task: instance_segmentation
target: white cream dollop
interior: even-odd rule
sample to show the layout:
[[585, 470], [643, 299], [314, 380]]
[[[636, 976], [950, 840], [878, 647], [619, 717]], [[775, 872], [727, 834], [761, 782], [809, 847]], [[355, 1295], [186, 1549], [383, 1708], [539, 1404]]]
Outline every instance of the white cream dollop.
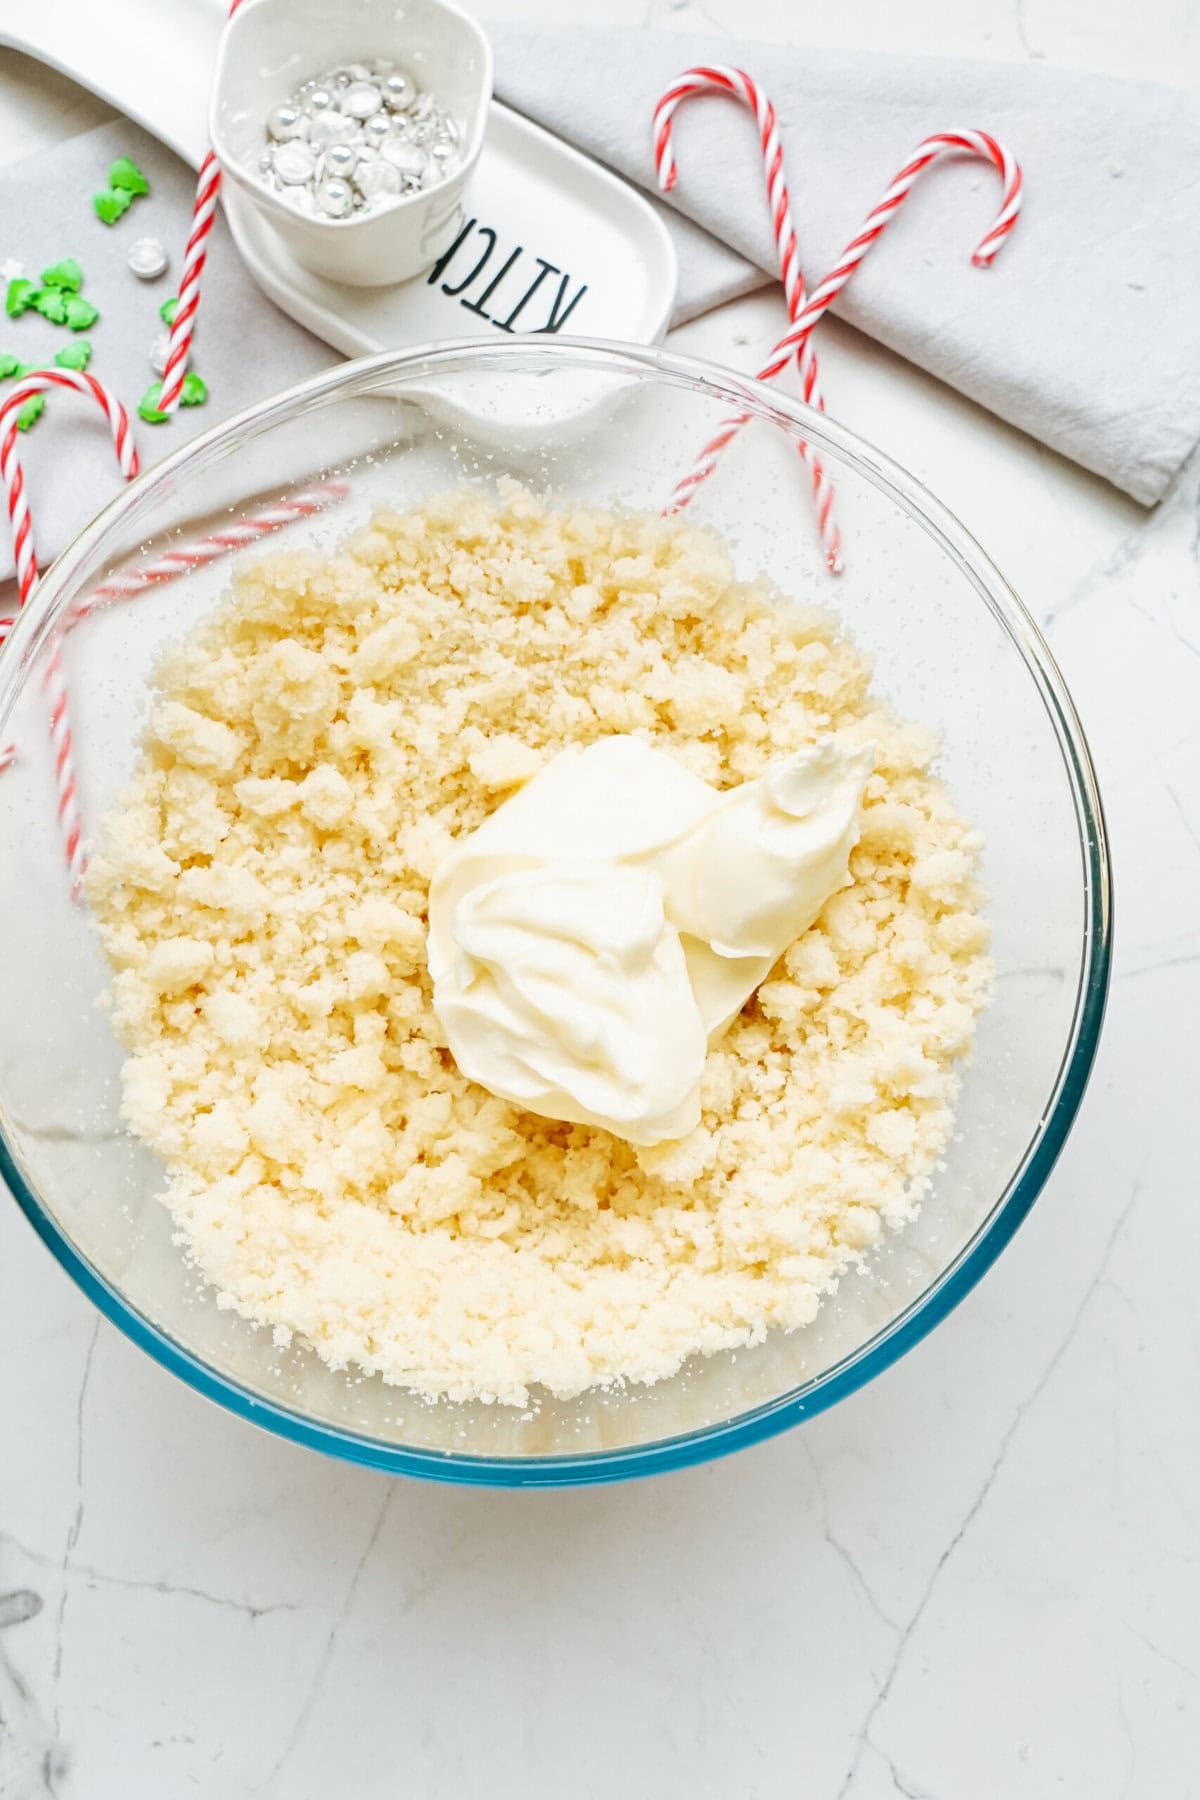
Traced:
[[848, 859], [858, 837], [862, 793], [874, 752], [829, 740], [774, 763], [759, 779], [719, 793], [668, 756], [634, 737], [614, 736], [562, 752], [445, 857], [431, 885], [428, 945], [434, 1004], [461, 1072], [495, 1093], [543, 1116], [604, 1127], [637, 1146], [679, 1137], [699, 1123], [699, 1084], [708, 1045], [721, 1035], [788, 945], [812, 924], [831, 895], [849, 882]]
[[501, 1095], [548, 1117], [599, 1124], [633, 1141], [649, 1143], [680, 1135], [692, 1126], [691, 1088], [706, 1051], [705, 1031], [692, 994], [679, 935], [664, 918], [662, 886], [652, 872], [615, 863], [557, 861], [504, 873], [465, 892], [453, 914], [454, 953], [450, 968], [436, 979], [435, 1004], [462, 1073]]

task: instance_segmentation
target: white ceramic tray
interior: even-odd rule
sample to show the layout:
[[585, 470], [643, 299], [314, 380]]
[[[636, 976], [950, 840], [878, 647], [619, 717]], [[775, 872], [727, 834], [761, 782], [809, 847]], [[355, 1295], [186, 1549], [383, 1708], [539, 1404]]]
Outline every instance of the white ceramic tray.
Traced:
[[[428, 276], [378, 290], [343, 286], [303, 271], [270, 229], [227, 183], [222, 197], [234, 241], [256, 281], [284, 311], [344, 354], [367, 354], [439, 338], [555, 333], [655, 342], [666, 329], [674, 297], [676, 269], [672, 242], [656, 212], [635, 189], [510, 109], [493, 101], [484, 151], [465, 196], [463, 232], [455, 248]], [[197, 167], [206, 147], [208, 86], [225, 9], [215, 0], [51, 0], [33, 7], [25, 0], [0, 0], [0, 40], [49, 64], [90, 89]]]
[[235, 243], [259, 285], [296, 320], [348, 355], [440, 338], [557, 332], [651, 343], [666, 329], [674, 296], [675, 270], [672, 244], [659, 218], [627, 184], [510, 109], [492, 102], [485, 148], [465, 196], [465, 215], [459, 237], [429, 274], [390, 288], [345, 287], [304, 271], [258, 212], [235, 189], [224, 187], [225, 212]]

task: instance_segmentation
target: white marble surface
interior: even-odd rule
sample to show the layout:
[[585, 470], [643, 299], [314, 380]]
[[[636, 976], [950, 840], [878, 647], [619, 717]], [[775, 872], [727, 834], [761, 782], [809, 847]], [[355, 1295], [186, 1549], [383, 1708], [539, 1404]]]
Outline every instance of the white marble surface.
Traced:
[[[254, 1431], [188, 1393], [97, 1318], [9, 1205], [0, 1208], [0, 1789], [3, 1800], [175, 1800], [181, 1796], [457, 1800], [835, 1800], [1186, 1800], [1200, 1792], [1200, 1313], [1200, 1213], [1194, 1144], [1200, 937], [1200, 462], [1150, 515], [841, 328], [825, 325], [824, 370], [839, 413], [914, 467], [974, 529], [1045, 624], [1091, 733], [1115, 842], [1119, 926], [1115, 984], [1099, 1065], [1077, 1129], [1031, 1220], [982, 1286], [937, 1333], [873, 1386], [805, 1428], [721, 1464], [625, 1488], [535, 1495], [442, 1490], [341, 1467]], [[859, 1], [829, 11], [790, 0], [714, 0], [683, 7], [655, 2], [651, 19], [815, 42], [1054, 60], [1196, 84], [1200, 79], [1200, 13], [1176, 0], [1025, 0]], [[89, 100], [10, 55], [0, 59], [0, 155], [83, 128], [101, 116]], [[783, 315], [776, 299], [759, 296], [678, 333], [678, 344], [749, 369]], [[600, 17], [642, 19], [647, 0], [599, 0]]]

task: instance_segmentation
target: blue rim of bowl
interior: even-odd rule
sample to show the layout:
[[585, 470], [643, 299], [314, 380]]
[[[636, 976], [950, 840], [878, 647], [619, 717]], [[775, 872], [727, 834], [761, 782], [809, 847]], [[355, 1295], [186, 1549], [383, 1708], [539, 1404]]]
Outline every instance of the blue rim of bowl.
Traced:
[[986, 1218], [953, 1262], [880, 1333], [798, 1389], [721, 1423], [676, 1436], [606, 1452], [528, 1458], [473, 1456], [398, 1446], [320, 1423], [252, 1392], [210, 1368], [131, 1306], [75, 1248], [30, 1189], [0, 1125], [0, 1173], [43, 1243], [94, 1305], [134, 1343], [205, 1398], [286, 1439], [369, 1468], [463, 1485], [521, 1487], [592, 1485], [663, 1473], [722, 1457], [783, 1432], [850, 1396], [914, 1347], [969, 1294], [1015, 1235], [1042, 1191], [1075, 1121], [1095, 1059], [1109, 991], [1112, 947], [1112, 875], [1104, 812], [1087, 740], [1056, 661], [1033, 619], [990, 558], [946, 506], [885, 454], [830, 418], [715, 364], [658, 350], [583, 338], [560, 338], [553, 345], [516, 343], [493, 349], [474, 339], [440, 342], [345, 363], [226, 420], [160, 461], [107, 505], [57, 559], [15, 627], [10, 652], [34, 652], [59, 588], [113, 515], [126, 508], [144, 483], [168, 479], [192, 457], [248, 429], [259, 431], [301, 399], [316, 400], [367, 375], [409, 374], [422, 363], [432, 371], [467, 356], [481, 365], [583, 356], [601, 369], [645, 372], [691, 387], [698, 383], [719, 397], [847, 456], [941, 545], [1005, 629], [1041, 694], [1063, 754], [1079, 829], [1084, 881], [1083, 960], [1072, 1025], [1050, 1103], [1016, 1171]]

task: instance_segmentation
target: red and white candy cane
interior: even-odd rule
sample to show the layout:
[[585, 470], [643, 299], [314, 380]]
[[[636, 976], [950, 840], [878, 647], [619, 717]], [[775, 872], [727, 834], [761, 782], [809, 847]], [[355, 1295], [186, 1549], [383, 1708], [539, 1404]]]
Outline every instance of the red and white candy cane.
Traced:
[[[755, 114], [781, 277], [791, 320], [798, 318], [806, 300], [774, 106], [747, 71], [724, 65], [698, 65], [684, 72], [659, 101], [654, 112], [654, 146], [659, 186], [665, 192], [675, 187], [677, 171], [672, 142], [672, 124], [677, 107], [691, 94], [710, 92], [726, 93], [741, 101]], [[814, 502], [827, 564], [834, 573], [841, 568], [840, 535], [832, 516], [833, 491], [817, 451], [805, 441], [799, 449], [810, 470]], [[696, 467], [675, 486], [670, 511], [681, 510], [713, 469], [718, 455], [743, 422], [731, 422], [707, 447]], [[806, 337], [797, 356], [804, 400], [819, 410], [825, 410], [811, 338]]]
[[17, 453], [18, 427], [14, 415], [29, 397], [55, 387], [69, 388], [93, 398], [108, 418], [122, 474], [129, 480], [138, 472], [138, 460], [129, 418], [124, 407], [101, 382], [89, 374], [55, 366], [25, 375], [0, 403], [0, 427], [6, 426], [0, 448], [0, 478], [4, 483], [12, 532], [20, 604], [26, 604], [36, 586], [38, 571], [24, 481]]
[[[1019, 163], [1002, 143], [990, 134], [971, 128], [937, 133], [922, 140], [830, 272], [801, 307], [757, 379], [772, 380], [785, 370], [794, 356], [803, 360], [815, 327], [902, 204], [920, 174], [935, 161], [948, 154], [971, 154], [990, 162], [1000, 174], [1004, 185], [1000, 210], [971, 255], [976, 267], [987, 268], [1007, 240], [1019, 214], [1024, 181]], [[728, 421], [702, 451], [692, 471], [677, 484], [669, 511], [686, 504], [696, 489], [712, 473], [722, 451], [748, 421], [749, 414]]]
[[[158, 412], [173, 414], [180, 402], [200, 300], [201, 282], [207, 255], [209, 237], [213, 228], [222, 172], [211, 148], [206, 151], [200, 168], [189, 235], [185, 249], [184, 261], [157, 407]], [[233, 18], [243, 0], [231, 0], [227, 17]]]
[[74, 608], [74, 619], [82, 618], [96, 608], [115, 600], [132, 599], [155, 587], [206, 566], [256, 542], [298, 519], [313, 516], [348, 496], [349, 486], [345, 482], [327, 481], [224, 524], [219, 531], [177, 545], [150, 562], [118, 572], [83, 596]]
[[[138, 473], [138, 459], [128, 416], [120, 402], [95, 378], [87, 373], [54, 367], [23, 377], [0, 404], [0, 477], [4, 484], [13, 536], [20, 604], [24, 607], [37, 587], [38, 571], [25, 485], [17, 451], [18, 429], [15, 414], [29, 397], [53, 387], [66, 387], [91, 397], [101, 408], [109, 422], [122, 474], [129, 480]], [[50, 710], [49, 724], [55, 767], [58, 819], [63, 836], [72, 897], [79, 898], [85, 866], [67, 690], [63, 670], [60, 630], [52, 641], [43, 680]], [[13, 759], [9, 748], [0, 761], [1, 768]]]
[[[179, 544], [152, 561], [115, 574], [77, 601], [63, 629], [67, 630], [92, 611], [111, 602], [136, 598], [153, 588], [193, 572], [250, 545], [297, 520], [313, 516], [346, 498], [350, 490], [345, 482], [326, 481], [229, 522], [217, 532]], [[0, 774], [12, 762], [15, 754], [12, 746], [0, 747]], [[16, 621], [12, 618], [0, 617], [0, 643]]]
[[988, 268], [1014, 228], [1020, 209], [1024, 187], [1021, 167], [1005, 146], [990, 134], [974, 128], [936, 133], [923, 140], [892, 182], [837, 262], [833, 270], [819, 283], [778, 345], [762, 378], [769, 379], [785, 367], [793, 354], [799, 354], [805, 341], [900, 208], [920, 174], [943, 156], [964, 153], [983, 159], [996, 168], [1004, 184], [1000, 210], [972, 253], [971, 261], [977, 268]]

